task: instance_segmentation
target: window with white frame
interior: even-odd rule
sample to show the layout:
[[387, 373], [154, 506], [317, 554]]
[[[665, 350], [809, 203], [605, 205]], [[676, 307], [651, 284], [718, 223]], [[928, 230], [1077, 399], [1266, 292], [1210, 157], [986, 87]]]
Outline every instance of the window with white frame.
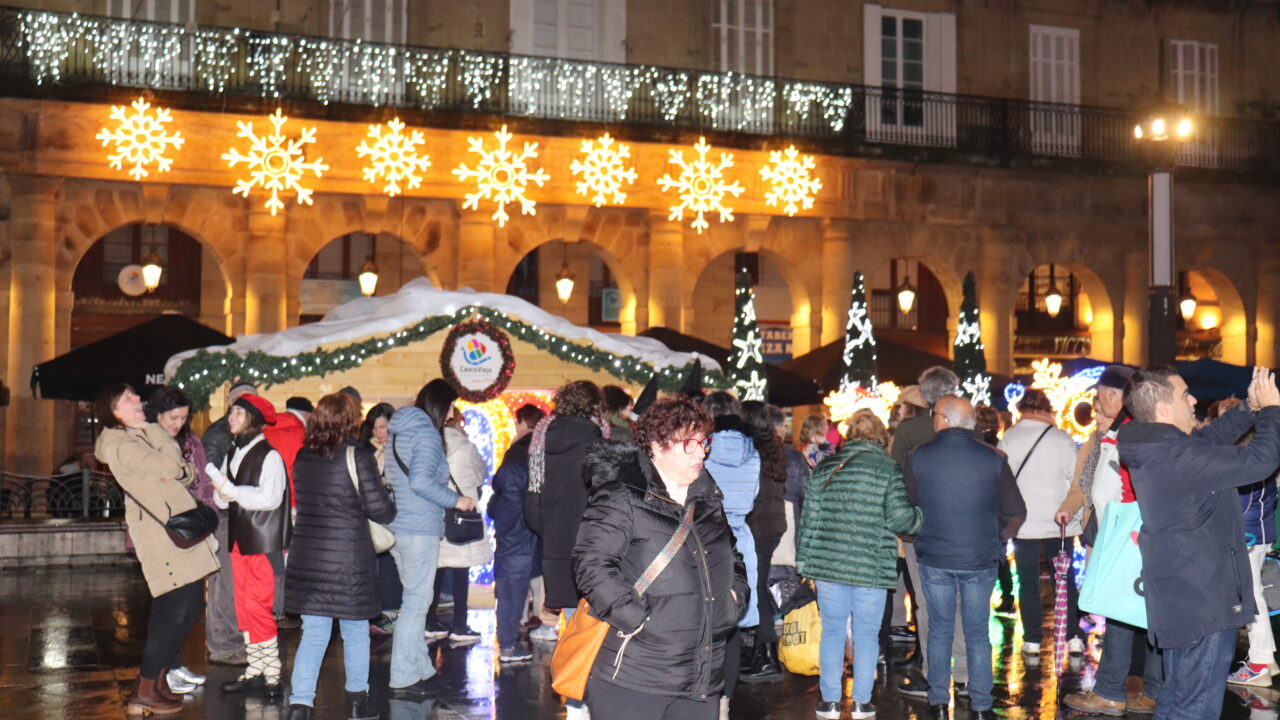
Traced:
[[721, 72], [731, 71], [748, 74], [769, 76], [774, 74], [773, 28], [774, 24], [773, 0], [711, 0], [712, 10], [712, 68]]
[[954, 141], [955, 112], [953, 104], [927, 99], [924, 92], [952, 93], [956, 92], [956, 64], [955, 15], [950, 13], [925, 13], [895, 10], [872, 3], [864, 6], [864, 83], [881, 90], [867, 94], [868, 129], [873, 138], [934, 144], [948, 144]]
[[511, 0], [509, 6], [511, 37], [510, 50], [516, 54], [577, 60], [625, 63], [626, 0]]
[[1030, 99], [1035, 103], [1053, 103], [1054, 105], [1033, 105], [1030, 111], [1033, 145], [1037, 152], [1056, 155], [1078, 155], [1080, 148], [1080, 117], [1077, 107], [1080, 101], [1079, 68], [1079, 29], [1073, 28], [1033, 25], [1029, 25], [1029, 57]]
[[1170, 40], [1170, 64], [1172, 90], [1177, 102], [1184, 105], [1195, 114], [1206, 115], [1216, 115], [1218, 111], [1218, 48], [1216, 44], [1187, 40]]
[[331, 0], [330, 13], [330, 34], [334, 37], [346, 39], [358, 39], [374, 43], [404, 44], [406, 40], [406, 0]]
[[195, 0], [107, 0], [107, 15], [115, 18], [181, 24], [186, 24], [195, 21]]

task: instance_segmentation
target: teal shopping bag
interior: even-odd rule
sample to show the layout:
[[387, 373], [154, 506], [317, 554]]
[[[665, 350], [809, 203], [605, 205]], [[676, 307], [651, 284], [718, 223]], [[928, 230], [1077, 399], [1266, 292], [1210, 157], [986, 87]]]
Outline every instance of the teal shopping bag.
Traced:
[[1147, 616], [1142, 577], [1142, 560], [1138, 544], [1142, 521], [1137, 503], [1112, 502], [1107, 505], [1101, 521], [1080, 592], [1079, 603], [1081, 610], [1117, 620], [1141, 628], [1147, 628]]

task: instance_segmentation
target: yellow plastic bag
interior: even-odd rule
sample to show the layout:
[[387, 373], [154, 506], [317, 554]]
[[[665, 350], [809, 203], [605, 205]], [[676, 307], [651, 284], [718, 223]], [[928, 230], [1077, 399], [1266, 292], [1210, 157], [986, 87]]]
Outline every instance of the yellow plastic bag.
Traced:
[[815, 599], [785, 614], [782, 635], [779, 641], [779, 658], [788, 671], [799, 675], [814, 676], [819, 674], [819, 653], [822, 628], [818, 605]]

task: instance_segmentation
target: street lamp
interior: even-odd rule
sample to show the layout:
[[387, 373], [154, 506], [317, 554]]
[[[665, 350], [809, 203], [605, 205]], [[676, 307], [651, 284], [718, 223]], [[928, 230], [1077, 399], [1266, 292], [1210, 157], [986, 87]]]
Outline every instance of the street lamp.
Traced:
[[377, 268], [370, 256], [361, 267], [357, 276], [358, 281], [362, 295], [367, 296], [371, 296], [375, 293], [379, 277]]
[[555, 284], [557, 295], [562, 304], [567, 304], [573, 292], [575, 281], [575, 276], [570, 270], [566, 260], [556, 277]]
[[1056, 318], [1060, 313], [1064, 299], [1056, 284], [1057, 283], [1053, 283], [1044, 299], [1047, 312], [1051, 318]]
[[1191, 137], [1193, 122], [1179, 106], [1165, 104], [1155, 108], [1134, 127], [1134, 136], [1147, 163], [1149, 175], [1149, 235], [1151, 262], [1149, 284], [1148, 358], [1149, 364], [1168, 364], [1174, 360], [1176, 330], [1174, 281], [1173, 195], [1173, 174], [1180, 145]]
[[902, 314], [909, 314], [913, 308], [917, 293], [915, 288], [911, 284], [909, 279], [904, 278], [903, 282], [897, 292], [897, 299], [899, 308]]
[[141, 271], [145, 287], [148, 293], [153, 292], [158, 288], [163, 272], [162, 259], [153, 251], [143, 258]]
[[1184, 321], [1189, 321], [1194, 317], [1197, 307], [1197, 299], [1188, 291], [1184, 292], [1179, 301], [1179, 305], [1180, 313]]

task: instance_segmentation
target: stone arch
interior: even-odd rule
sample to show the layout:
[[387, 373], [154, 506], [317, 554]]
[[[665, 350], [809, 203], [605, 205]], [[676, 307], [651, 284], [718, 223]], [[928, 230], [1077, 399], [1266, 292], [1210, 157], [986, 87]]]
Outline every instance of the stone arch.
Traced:
[[312, 258], [336, 238], [355, 233], [393, 236], [416, 251], [420, 259], [421, 271], [436, 287], [447, 287], [453, 284], [453, 257], [456, 251], [456, 225], [452, 203], [427, 199], [398, 197], [319, 195], [313, 207], [291, 207], [286, 233], [289, 239], [289, 249], [286, 270], [291, 281], [299, 280]]
[[1091, 317], [1084, 320], [1090, 335], [1090, 358], [1109, 362], [1115, 360], [1121, 348], [1116, 341], [1116, 309], [1106, 284], [1100, 275], [1090, 266], [1080, 262], [1054, 262], [1039, 263], [1032, 270], [1051, 264], [1057, 268], [1062, 268], [1075, 277], [1087, 295], [1090, 305]]
[[560, 242], [586, 247], [606, 264], [617, 283], [621, 299], [619, 318], [620, 331], [624, 334], [633, 334], [642, 326], [647, 324], [647, 310], [641, 301], [640, 288], [644, 287], [647, 274], [640, 257], [639, 246], [643, 230], [643, 215], [617, 208], [591, 209], [561, 206], [545, 207], [534, 217], [523, 216], [516, 218], [497, 233], [497, 248], [494, 261], [494, 275], [497, 289], [505, 290], [513, 273], [528, 254], [550, 243]]
[[[746, 248], [732, 248], [718, 254], [702, 266], [691, 285], [687, 301], [689, 334], [722, 345], [728, 345], [734, 310], [733, 292], [734, 282], [733, 255], [738, 252], [745, 252]], [[788, 302], [786, 315], [792, 332], [793, 355], [798, 355], [808, 351], [811, 340], [808, 334], [813, 308], [806, 290], [797, 273], [786, 261], [786, 257], [772, 250], [762, 248], [757, 252], [762, 260], [760, 271], [762, 276], [771, 270], [777, 272], [785, 286], [785, 296]], [[803, 334], [805, 338], [796, 337]]]
[[[360, 292], [355, 280], [365, 260], [372, 259], [377, 269], [378, 278], [374, 296], [384, 296], [397, 292], [406, 283], [423, 276], [424, 263], [417, 246], [392, 233], [362, 233], [367, 237], [354, 240], [351, 247], [343, 248], [343, 240], [361, 231], [334, 236], [299, 267], [297, 263], [289, 263], [293, 274], [287, 279], [290, 284], [296, 283], [299, 288], [297, 314], [301, 318], [323, 315], [334, 307], [359, 296]], [[320, 267], [322, 276], [308, 279], [307, 272], [313, 261], [328, 252], [318, 265], [330, 260], [336, 261], [335, 267]], [[329, 275], [336, 270], [340, 272], [338, 278]], [[350, 254], [343, 259], [343, 250], [349, 250]], [[343, 269], [350, 271], [348, 275], [340, 275]]]
[[1218, 325], [1222, 348], [1221, 361], [1242, 366], [1251, 364], [1248, 339], [1249, 320], [1244, 301], [1234, 282], [1222, 271], [1212, 267], [1200, 265], [1194, 265], [1184, 269], [1197, 273], [1209, 284], [1217, 298], [1220, 310], [1220, 319]]
[[[923, 322], [913, 330], [897, 330], [903, 332], [922, 333], [915, 337], [925, 344], [917, 346], [945, 357], [949, 356], [955, 331], [959, 305], [956, 299], [960, 296], [961, 282], [951, 270], [934, 257], [910, 257], [895, 255], [881, 261], [876, 266], [863, 269], [869, 303], [873, 303], [873, 293], [877, 290], [889, 290], [894, 314], [898, 313], [896, 287], [885, 287], [876, 279], [888, 273], [892, 262], [913, 262], [927, 273], [940, 290], [944, 316], [940, 337], [933, 335], [933, 331], [923, 326]], [[917, 275], [910, 278], [912, 284], [917, 290], [917, 308], [924, 299], [920, 296], [926, 283]], [[879, 332], [885, 328], [877, 327], [875, 331]], [[941, 347], [935, 345], [940, 339]]]

